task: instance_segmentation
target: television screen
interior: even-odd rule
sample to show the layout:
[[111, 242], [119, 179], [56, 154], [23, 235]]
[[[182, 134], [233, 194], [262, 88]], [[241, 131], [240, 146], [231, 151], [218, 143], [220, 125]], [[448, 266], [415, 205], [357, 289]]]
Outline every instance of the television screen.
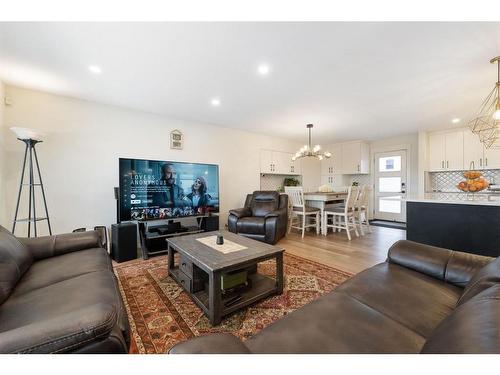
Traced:
[[119, 165], [120, 180], [119, 184], [120, 196], [120, 221], [135, 220], [154, 220], [175, 218], [200, 215], [205, 215], [209, 213], [219, 212], [218, 165], [165, 161], [160, 161], [119, 158]]

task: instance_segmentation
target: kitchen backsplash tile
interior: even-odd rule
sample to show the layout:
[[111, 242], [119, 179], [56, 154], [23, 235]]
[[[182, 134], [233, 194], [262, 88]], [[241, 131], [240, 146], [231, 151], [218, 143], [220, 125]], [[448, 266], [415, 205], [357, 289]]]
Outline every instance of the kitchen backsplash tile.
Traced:
[[283, 182], [285, 178], [294, 178], [300, 181], [303, 180], [301, 176], [294, 175], [290, 176], [282, 175], [264, 174], [261, 174], [260, 181], [260, 189], [263, 190], [276, 190], [280, 189], [283, 185]]
[[[463, 171], [447, 171], [445, 172], [428, 172], [428, 186], [426, 187], [426, 191], [431, 192], [435, 191], [442, 192], [461, 192], [457, 187], [458, 183], [464, 180]], [[500, 170], [482, 170], [483, 176], [490, 184], [500, 184]]]

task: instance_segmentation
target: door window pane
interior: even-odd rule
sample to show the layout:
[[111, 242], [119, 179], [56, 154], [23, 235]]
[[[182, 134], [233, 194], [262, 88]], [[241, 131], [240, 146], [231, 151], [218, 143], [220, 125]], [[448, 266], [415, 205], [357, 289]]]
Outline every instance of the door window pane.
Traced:
[[383, 157], [379, 158], [379, 172], [384, 172], [401, 171], [401, 156], [392, 156], [390, 157]]
[[395, 197], [391, 197], [379, 198], [379, 212], [382, 212], [400, 214], [402, 206], [401, 208], [402, 201], [401, 201], [399, 196], [393, 196]]
[[380, 178], [379, 179], [379, 192], [401, 192], [401, 177], [382, 177]]

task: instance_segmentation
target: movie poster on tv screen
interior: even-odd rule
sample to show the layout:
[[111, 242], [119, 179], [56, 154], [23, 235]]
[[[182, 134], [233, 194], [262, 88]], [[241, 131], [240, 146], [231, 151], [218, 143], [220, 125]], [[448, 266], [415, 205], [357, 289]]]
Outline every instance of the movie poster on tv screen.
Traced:
[[120, 220], [145, 220], [166, 219], [209, 214], [219, 211], [218, 165], [177, 162], [128, 159], [120, 159]]

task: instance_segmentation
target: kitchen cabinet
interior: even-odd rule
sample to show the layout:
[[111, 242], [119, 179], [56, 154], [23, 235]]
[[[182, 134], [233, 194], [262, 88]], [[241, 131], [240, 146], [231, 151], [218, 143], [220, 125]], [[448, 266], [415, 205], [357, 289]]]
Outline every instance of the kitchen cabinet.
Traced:
[[471, 162], [474, 162], [474, 169], [483, 169], [484, 159], [484, 149], [483, 145], [480, 141], [478, 136], [466, 128], [463, 132], [464, 163], [463, 168], [467, 169], [471, 168]]
[[342, 148], [341, 144], [335, 144], [325, 147], [325, 151], [329, 151], [332, 155], [330, 158], [321, 160], [321, 175], [337, 175], [342, 173]]
[[500, 149], [496, 148], [488, 148], [490, 149], [485, 148], [484, 151], [484, 155], [483, 168], [488, 169], [500, 169]]
[[445, 166], [446, 170], [464, 170], [463, 157], [464, 150], [463, 143], [463, 131], [454, 131], [456, 132], [446, 133], [445, 136], [445, 153], [446, 151]]
[[260, 172], [268, 174], [273, 173], [274, 166], [273, 165], [273, 152], [270, 150], [261, 150], [260, 155]]
[[321, 175], [321, 185], [328, 185], [332, 187], [333, 189], [334, 177], [333, 175]]
[[293, 155], [294, 154], [290, 154], [289, 158], [290, 174], [295, 175], [301, 175], [301, 163], [300, 159], [298, 160], [292, 161], [291, 158]]
[[429, 171], [441, 171], [445, 170], [445, 166], [444, 161], [446, 157], [445, 150], [445, 138], [444, 133], [438, 133], [434, 134], [429, 134]]
[[263, 174], [296, 175], [300, 175], [301, 171], [300, 164], [300, 160], [292, 161], [291, 159], [294, 154], [285, 152], [269, 150], [261, 150], [260, 155], [260, 172]]
[[457, 131], [442, 133], [431, 133], [429, 136], [429, 171], [464, 170], [464, 138], [463, 131]]
[[474, 161], [474, 165], [475, 169], [500, 169], [500, 149], [494, 148], [486, 149], [480, 141], [478, 135], [473, 133], [468, 129], [464, 129], [464, 169], [469, 169], [472, 161]]
[[342, 174], [369, 174], [369, 146], [366, 142], [356, 141], [354, 142], [347, 142], [341, 144], [341, 150], [342, 154], [341, 161], [342, 169], [341, 167]]

